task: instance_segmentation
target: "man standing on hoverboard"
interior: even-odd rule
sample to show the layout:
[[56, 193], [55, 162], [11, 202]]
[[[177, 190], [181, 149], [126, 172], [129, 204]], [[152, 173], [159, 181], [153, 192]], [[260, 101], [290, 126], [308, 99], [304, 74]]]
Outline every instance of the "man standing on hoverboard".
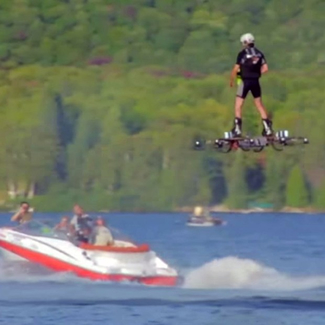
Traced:
[[272, 123], [270, 119], [269, 119], [261, 98], [262, 94], [259, 79], [262, 75], [268, 71], [268, 66], [264, 54], [255, 47], [255, 39], [253, 35], [249, 33], [247, 33], [241, 36], [240, 41], [243, 46], [243, 50], [238, 53], [237, 60], [231, 72], [230, 85], [232, 88], [234, 85], [234, 81], [237, 75], [238, 85], [235, 104], [235, 117], [233, 129], [231, 131], [234, 137], [242, 137], [242, 108], [246, 97], [249, 91], [253, 94], [255, 105], [259, 112], [262, 119], [263, 129], [262, 136], [273, 136]]

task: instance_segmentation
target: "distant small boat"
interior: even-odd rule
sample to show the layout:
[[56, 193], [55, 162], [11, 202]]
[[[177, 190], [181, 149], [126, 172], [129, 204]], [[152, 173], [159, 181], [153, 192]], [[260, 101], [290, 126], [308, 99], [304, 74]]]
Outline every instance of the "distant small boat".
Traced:
[[203, 217], [191, 216], [188, 220], [186, 224], [188, 225], [186, 226], [203, 227], [209, 227], [213, 226], [222, 225], [226, 223], [222, 220], [218, 218], [208, 217], [210, 218]]
[[186, 224], [189, 226], [202, 227], [208, 227], [220, 225], [226, 224], [225, 223], [222, 219], [211, 217], [208, 211], [204, 211], [203, 207], [198, 206], [194, 208], [194, 212], [189, 218]]

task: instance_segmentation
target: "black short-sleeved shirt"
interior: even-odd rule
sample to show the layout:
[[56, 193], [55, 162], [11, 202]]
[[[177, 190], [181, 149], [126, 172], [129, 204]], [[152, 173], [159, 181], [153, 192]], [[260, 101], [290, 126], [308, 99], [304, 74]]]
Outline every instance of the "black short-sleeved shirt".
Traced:
[[243, 80], [246, 79], [259, 79], [261, 75], [261, 68], [266, 62], [265, 56], [264, 55], [261, 51], [254, 47], [250, 47], [245, 49], [238, 53], [236, 64], [240, 65], [240, 76]]

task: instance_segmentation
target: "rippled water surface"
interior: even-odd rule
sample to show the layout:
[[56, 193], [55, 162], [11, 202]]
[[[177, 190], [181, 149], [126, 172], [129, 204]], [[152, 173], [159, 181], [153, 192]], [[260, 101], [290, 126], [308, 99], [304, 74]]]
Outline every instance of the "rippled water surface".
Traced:
[[[105, 217], [114, 228], [118, 228], [138, 242], [146, 242], [167, 262], [178, 270], [184, 278], [183, 284], [176, 288], [146, 287], [139, 284], [98, 282], [78, 278], [70, 274], [55, 274], [38, 266], [27, 263], [12, 263], [0, 257], [0, 324], [20, 325], [35, 324], [76, 324], [81, 325], [102, 324], [164, 324], [169, 325], [196, 324], [201, 325], [224, 324], [283, 324], [287, 325], [314, 324], [325, 324], [325, 256], [324, 243], [325, 215], [281, 214], [218, 214], [228, 223], [224, 226], [198, 228], [186, 226], [187, 214], [106, 214]], [[60, 214], [43, 215], [38, 213], [35, 218], [59, 220]], [[0, 214], [0, 226], [9, 225], [9, 214]]]

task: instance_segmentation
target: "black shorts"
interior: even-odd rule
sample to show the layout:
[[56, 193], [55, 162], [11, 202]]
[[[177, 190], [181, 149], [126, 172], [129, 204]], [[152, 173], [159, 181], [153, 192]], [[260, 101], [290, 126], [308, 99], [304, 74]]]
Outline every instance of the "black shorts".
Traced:
[[258, 98], [261, 97], [261, 89], [260, 84], [258, 79], [245, 79], [247, 80], [242, 80], [242, 81], [238, 86], [237, 93], [237, 97], [239, 97], [245, 99], [249, 91], [251, 92], [254, 98]]

